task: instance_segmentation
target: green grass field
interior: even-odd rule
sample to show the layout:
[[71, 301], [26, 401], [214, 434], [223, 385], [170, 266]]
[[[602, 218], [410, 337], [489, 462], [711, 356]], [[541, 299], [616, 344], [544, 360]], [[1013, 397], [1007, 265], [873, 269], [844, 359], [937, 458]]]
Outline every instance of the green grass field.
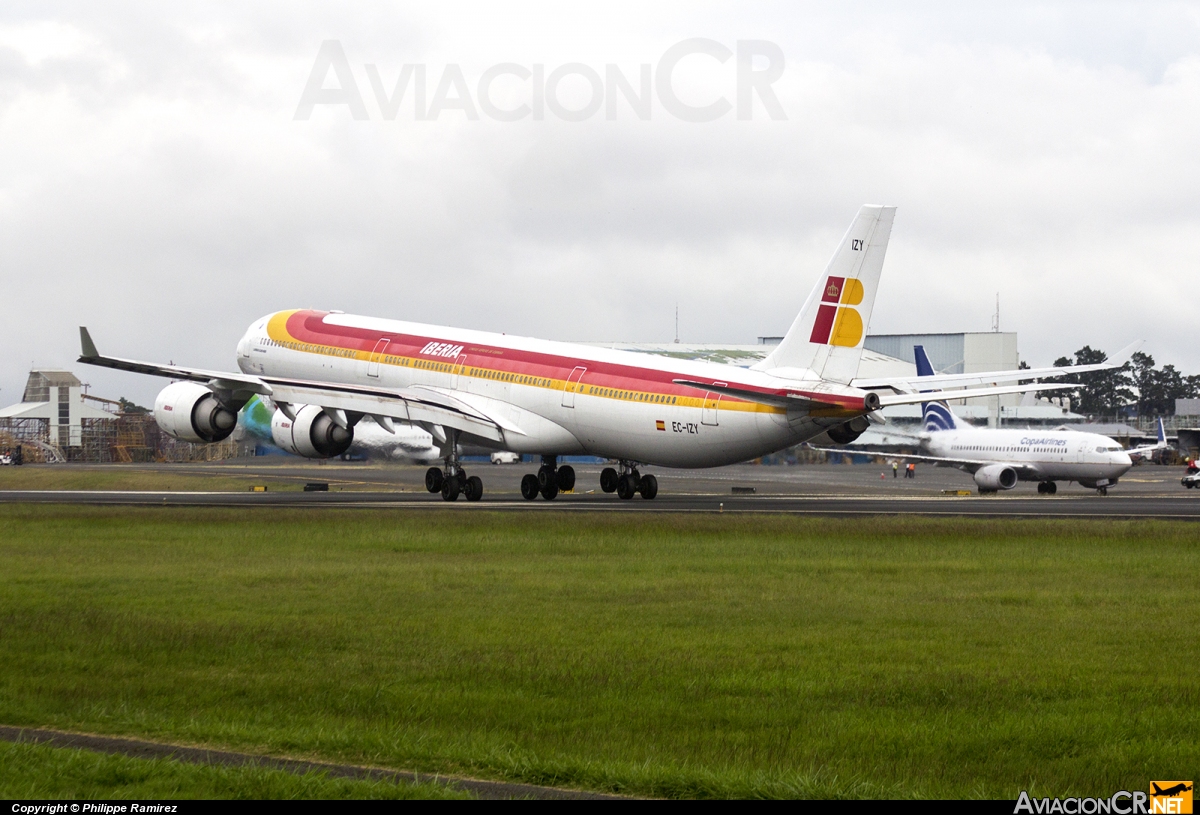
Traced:
[[237, 465], [176, 464], [152, 468], [136, 465], [79, 466], [71, 465], [29, 465], [21, 467], [0, 467], [0, 490], [119, 490], [152, 491], [170, 490], [183, 491], [247, 491], [253, 485], [267, 486], [270, 491], [301, 491], [307, 480], [328, 482], [333, 491], [376, 490], [403, 490], [399, 485], [361, 479], [360, 473], [351, 468], [312, 466], [307, 477], [284, 473], [276, 474], [261, 471], [245, 475], [239, 474]]
[[773, 516], [314, 510], [140, 509], [0, 506], [0, 723], [121, 734], [267, 753], [661, 796], [1015, 796], [1021, 788], [1051, 795], [1106, 795], [1118, 789], [1145, 789], [1151, 778], [1191, 778], [1200, 764], [1200, 642], [1200, 537], [1195, 526], [1144, 522], [803, 519]]
[[331, 778], [321, 772], [300, 775], [280, 770], [192, 765], [164, 759], [139, 759], [41, 745], [0, 743], [0, 798], [11, 800], [61, 798], [104, 800], [232, 798], [249, 799], [390, 799], [463, 798], [470, 797], [433, 784], [396, 784], [378, 781]]

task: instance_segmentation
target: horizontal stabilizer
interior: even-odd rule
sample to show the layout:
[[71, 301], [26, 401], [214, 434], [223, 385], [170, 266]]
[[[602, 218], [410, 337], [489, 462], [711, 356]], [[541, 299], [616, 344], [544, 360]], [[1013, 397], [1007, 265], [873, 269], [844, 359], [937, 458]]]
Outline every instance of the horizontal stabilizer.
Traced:
[[1035, 387], [1030, 385], [1018, 385], [964, 389], [948, 391], [927, 391], [920, 393], [908, 393], [884, 394], [879, 397], [879, 404], [884, 407], [895, 405], [912, 404], [936, 401], [944, 401], [1027, 392], [1034, 389], [1042, 391], [1078, 388], [1078, 384], [1063, 384], [1047, 385], [1039, 384]]

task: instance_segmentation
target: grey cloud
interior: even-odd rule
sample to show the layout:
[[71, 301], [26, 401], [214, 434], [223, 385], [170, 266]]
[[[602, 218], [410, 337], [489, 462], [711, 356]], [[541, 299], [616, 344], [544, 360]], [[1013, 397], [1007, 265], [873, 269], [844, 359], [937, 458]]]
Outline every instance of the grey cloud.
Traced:
[[[0, 49], [0, 274], [15, 312], [0, 324], [0, 404], [16, 398], [29, 363], [74, 366], [77, 324], [89, 323], [103, 350], [215, 367], [232, 365], [233, 343], [252, 319], [278, 308], [313, 306], [567, 339], [668, 339], [678, 301], [684, 337], [696, 341], [745, 341], [786, 328], [859, 203], [892, 203], [900, 207], [872, 327], [886, 331], [985, 330], [999, 290], [1005, 327], [1021, 331], [1021, 353], [1041, 363], [1086, 344], [1113, 349], [1144, 335], [1155, 358], [1200, 373], [1200, 353], [1185, 341], [1194, 318], [1182, 291], [1197, 280], [1198, 163], [1192, 143], [1200, 113], [1195, 14], [1181, 6], [1016, 5], [1000, 11], [949, 6], [899, 13], [889, 4], [768, 6], [728, 9], [615, 7], [603, 15], [554, 7], [508, 19], [490, 6], [459, 6], [440, 13], [395, 6], [333, 9], [318, 4], [206, 7], [81, 4], [8, 6], [0, 26], [50, 20], [84, 31], [91, 48], [31, 63], [14, 48]], [[377, 62], [386, 85], [407, 61], [429, 63], [431, 95], [443, 64], [460, 62], [470, 86], [490, 63], [624, 65], [628, 74], [687, 37], [770, 40], [782, 46], [789, 64], [777, 87], [789, 121], [679, 123], [657, 110], [649, 123], [630, 113], [615, 121], [471, 122], [451, 111], [436, 122], [383, 121], [362, 66]], [[343, 111], [317, 110], [309, 122], [290, 121], [320, 43], [341, 38], [372, 119], [356, 123]], [[81, 370], [104, 394], [151, 399], [158, 383], [129, 375]]]

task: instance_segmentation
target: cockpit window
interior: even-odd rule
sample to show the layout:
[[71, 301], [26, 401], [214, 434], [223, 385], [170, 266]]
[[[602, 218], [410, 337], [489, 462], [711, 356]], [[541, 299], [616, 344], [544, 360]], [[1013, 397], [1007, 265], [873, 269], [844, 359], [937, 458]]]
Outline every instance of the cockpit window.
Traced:
[[1119, 446], [1099, 446], [1095, 449], [1097, 453], [1112, 452], [1120, 452], [1123, 448]]

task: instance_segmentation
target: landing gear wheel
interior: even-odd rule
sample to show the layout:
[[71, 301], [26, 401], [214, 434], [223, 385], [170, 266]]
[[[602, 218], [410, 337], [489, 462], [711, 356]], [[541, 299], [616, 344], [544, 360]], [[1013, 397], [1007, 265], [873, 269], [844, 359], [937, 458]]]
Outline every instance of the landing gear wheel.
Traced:
[[521, 496], [527, 500], [535, 500], [539, 493], [538, 479], [536, 475], [532, 474], [527, 474], [522, 478], [521, 485]]
[[565, 466], [558, 468], [556, 475], [556, 482], [558, 489], [565, 492], [573, 490], [576, 478], [573, 468], [566, 464]]
[[546, 487], [542, 488], [541, 493], [545, 500], [554, 500], [557, 496], [559, 491], [557, 486], [554, 482], [550, 482]]
[[444, 500], [454, 502], [459, 496], [461, 487], [457, 476], [451, 476], [444, 480], [441, 489], [441, 493]]
[[1056, 494], [1057, 488], [1055, 482], [1051, 481], [1046, 483], [1046, 493], [1051, 495]]
[[444, 476], [440, 469], [432, 467], [427, 470], [425, 477], [425, 486], [428, 492], [433, 493], [439, 492], [442, 488], [444, 480]]
[[627, 474], [619, 477], [616, 490], [619, 498], [626, 500], [632, 499], [637, 490], [637, 482], [633, 479], [632, 475]]
[[554, 483], [555, 476], [555, 472], [553, 469], [543, 466], [538, 472], [536, 477], [540, 489], [545, 490], [547, 486]]
[[654, 475], [648, 474], [640, 479], [638, 487], [641, 496], [646, 500], [652, 500], [656, 497], [658, 489], [657, 480]]
[[1107, 487], [1101, 487], [1098, 491], [1101, 496], [1107, 496]]
[[603, 492], [607, 493], [611, 493], [617, 490], [618, 482], [618, 476], [617, 471], [613, 468], [604, 468], [600, 475], [600, 485]]
[[482, 498], [483, 492], [483, 487], [482, 480], [476, 476], [471, 476], [466, 481], [464, 493], [468, 501], [478, 501]]

